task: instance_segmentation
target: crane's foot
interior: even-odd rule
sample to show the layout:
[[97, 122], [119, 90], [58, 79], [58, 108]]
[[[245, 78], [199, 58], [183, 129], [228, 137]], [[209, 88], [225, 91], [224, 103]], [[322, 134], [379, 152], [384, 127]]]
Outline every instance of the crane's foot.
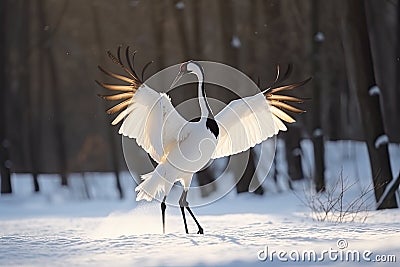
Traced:
[[197, 233], [198, 234], [204, 234], [203, 228], [200, 227]]
[[197, 225], [199, 230], [198, 230], [197, 234], [204, 234], [203, 228], [201, 226], [191, 210], [189, 206], [186, 207], [186, 208], [194, 220], [196, 224]]

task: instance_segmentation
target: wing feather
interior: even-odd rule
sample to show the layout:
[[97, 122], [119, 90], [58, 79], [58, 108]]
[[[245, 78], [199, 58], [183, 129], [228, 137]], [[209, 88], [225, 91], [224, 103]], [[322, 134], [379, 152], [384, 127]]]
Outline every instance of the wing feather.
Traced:
[[255, 95], [233, 101], [214, 117], [220, 129], [220, 134], [216, 148], [212, 158], [217, 158], [236, 154], [245, 151], [259, 143], [276, 134], [279, 130], [274, 121], [272, 112], [263, 94], [261, 93]]
[[[217, 158], [236, 154], [244, 151], [262, 142], [281, 131], [286, 131], [287, 127], [283, 122], [292, 123], [296, 121], [289, 115], [285, 111], [297, 113], [303, 113], [304, 111], [290, 105], [284, 102], [293, 102], [302, 103], [304, 100], [296, 97], [274, 94], [286, 90], [292, 90], [305, 84], [312, 79], [310, 78], [300, 82], [274, 88], [269, 88], [258, 94], [233, 101], [214, 117], [220, 129], [220, 134], [218, 138], [218, 142], [212, 158]], [[275, 82], [278, 80], [279, 74]]]
[[166, 94], [157, 92], [143, 84], [136, 93], [132, 100], [132, 104], [128, 108], [128, 113], [119, 130], [119, 133], [130, 138], [135, 138], [138, 145], [142, 147], [156, 162], [159, 162], [168, 151], [165, 151], [169, 144], [173, 143], [178, 141], [178, 133], [187, 121], [175, 110], [169, 98]]
[[[125, 85], [104, 83], [96, 81], [100, 86], [112, 91], [119, 91], [119, 94], [109, 95], [98, 95], [104, 99], [109, 101], [118, 100], [124, 100], [106, 111], [109, 114], [120, 112], [112, 122], [113, 126], [123, 121], [118, 133], [133, 139], [158, 163], [168, 152], [163, 149], [172, 146], [170, 145], [177, 141], [179, 131], [186, 122], [186, 121], [174, 108], [168, 95], [156, 92], [141, 81], [134, 70], [134, 52], [130, 61], [130, 56], [129, 47], [126, 48], [126, 61], [128, 65], [127, 68], [121, 58], [121, 46], [117, 51], [117, 56], [114, 56], [111, 52], [107, 52], [112, 61], [121, 67], [128, 76], [126, 76], [108, 71], [99, 66], [100, 70], [107, 75], [121, 82], [129, 83]], [[143, 68], [142, 75], [144, 71], [149, 64]]]

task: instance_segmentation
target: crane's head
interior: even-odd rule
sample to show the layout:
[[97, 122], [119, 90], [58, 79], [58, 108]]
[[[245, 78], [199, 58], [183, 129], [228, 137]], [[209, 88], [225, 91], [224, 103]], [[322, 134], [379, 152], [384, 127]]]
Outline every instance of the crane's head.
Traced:
[[200, 76], [202, 80], [203, 78], [203, 70], [200, 64], [195, 61], [190, 60], [190, 61], [185, 62], [180, 65], [180, 69], [179, 72], [176, 77], [171, 86], [171, 89], [184, 75], [193, 73], [194, 74], [200, 79]]

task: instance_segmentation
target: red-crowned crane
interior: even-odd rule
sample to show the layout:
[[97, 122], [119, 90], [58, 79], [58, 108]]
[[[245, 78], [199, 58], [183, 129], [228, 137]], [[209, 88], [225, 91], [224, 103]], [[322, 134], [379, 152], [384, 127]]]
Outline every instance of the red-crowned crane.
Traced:
[[136, 140], [137, 144], [143, 148], [158, 165], [152, 172], [141, 175], [142, 181], [136, 188], [137, 196], [136, 201], [143, 200], [151, 201], [158, 193], [163, 200], [161, 204], [163, 231], [165, 234], [165, 213], [166, 207], [165, 200], [175, 182], [179, 181], [183, 186], [183, 192], [179, 200], [179, 204], [183, 219], [186, 233], [188, 229], [185, 216], [185, 207], [198, 226], [198, 234], [203, 234], [203, 229], [191, 210], [186, 199], [193, 175], [207, 164], [210, 160], [239, 153], [247, 150], [281, 131], [288, 130], [283, 122], [292, 123], [296, 121], [283, 110], [299, 113], [305, 112], [286, 103], [293, 102], [301, 103], [302, 99], [290, 96], [274, 94], [281, 91], [293, 89], [307, 83], [310, 79], [284, 86], [274, 87], [279, 79], [279, 70], [273, 86], [255, 95], [235, 100], [231, 102], [217, 114], [214, 115], [207, 101], [204, 79], [204, 72], [202, 66], [195, 61], [190, 61], [180, 64], [180, 70], [174, 83], [187, 73], [197, 75], [198, 99], [201, 111], [200, 121], [190, 122], [184, 119], [176, 110], [167, 94], [157, 92], [144, 83], [138, 76], [133, 68], [134, 52], [132, 58], [127, 46], [126, 53], [127, 67], [122, 60], [119, 46], [117, 57], [108, 51], [108, 56], [126, 72], [126, 76], [110, 72], [98, 66], [100, 70], [109, 76], [127, 84], [119, 85], [96, 82], [103, 87], [120, 93], [112, 95], [100, 95], [107, 100], [124, 100], [106, 111], [110, 114], [121, 112], [112, 122], [113, 126], [123, 121], [118, 133]]

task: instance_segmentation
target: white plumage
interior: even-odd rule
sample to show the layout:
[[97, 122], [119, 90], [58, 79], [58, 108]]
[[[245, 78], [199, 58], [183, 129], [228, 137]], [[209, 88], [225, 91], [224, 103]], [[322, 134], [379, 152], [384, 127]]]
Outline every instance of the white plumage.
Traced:
[[[119, 80], [130, 83], [127, 85], [114, 85], [98, 83], [107, 89], [123, 91], [120, 95], [101, 96], [108, 100], [127, 99], [116, 106], [108, 110], [109, 113], [121, 112], [112, 123], [114, 125], [123, 120], [119, 133], [135, 140], [158, 164], [154, 171], [141, 176], [142, 181], [136, 188], [137, 196], [136, 200], [152, 200], [158, 194], [165, 199], [175, 182], [180, 181], [184, 188], [180, 203], [186, 231], [188, 233], [183, 207], [186, 207], [199, 227], [199, 233], [204, 232], [189, 208], [186, 197], [193, 175], [207, 164], [210, 160], [243, 152], [281, 131], [287, 131], [283, 121], [291, 123], [295, 121], [280, 108], [296, 112], [304, 112], [287, 104], [283, 101], [302, 102], [299, 98], [276, 95], [272, 93], [295, 88], [302, 85], [308, 81], [276, 88], [255, 95], [232, 101], [214, 117], [207, 102], [204, 85], [204, 72], [198, 63], [191, 61], [182, 64], [176, 80], [185, 74], [192, 73], [198, 77], [198, 98], [202, 116], [198, 122], [187, 122], [174, 108], [168, 95], [164, 93], [159, 93], [150, 88], [138, 78], [128, 57], [129, 53], [129, 47], [126, 52], [129, 69], [122, 63], [120, 56], [120, 48], [118, 52], [118, 58], [109, 53], [110, 57], [125, 70], [129, 77], [116, 74], [100, 69], [108, 75]], [[163, 201], [163, 224], [164, 228], [164, 219], [165, 205]]]
[[[119, 130], [120, 134], [131, 138], [135, 138], [137, 143], [159, 164], [154, 172], [142, 175], [143, 182], [136, 188], [138, 201], [142, 199], [152, 200], [156, 193], [167, 195], [175, 182], [179, 180], [185, 188], [189, 187], [193, 174], [205, 166], [209, 160], [232, 155], [245, 151], [274, 135], [280, 130], [287, 130], [280, 118], [273, 113], [267, 101], [262, 93], [233, 101], [215, 116], [220, 132], [217, 140], [205, 126], [205, 115], [200, 122], [188, 122], [175, 110], [167, 94], [156, 92], [143, 83], [132, 98], [132, 103], [126, 108], [126, 116]], [[194, 144], [200, 144], [209, 141], [212, 145], [192, 149]], [[112, 123], [117, 124], [118, 120]]]
[[[220, 129], [220, 134], [217, 146], [212, 156], [213, 159], [236, 154], [245, 151], [272, 136], [278, 133], [280, 129], [278, 125], [274, 123], [274, 116], [263, 94], [261, 93], [255, 95], [232, 101], [214, 117]], [[277, 117], [276, 119], [280, 121]]]

